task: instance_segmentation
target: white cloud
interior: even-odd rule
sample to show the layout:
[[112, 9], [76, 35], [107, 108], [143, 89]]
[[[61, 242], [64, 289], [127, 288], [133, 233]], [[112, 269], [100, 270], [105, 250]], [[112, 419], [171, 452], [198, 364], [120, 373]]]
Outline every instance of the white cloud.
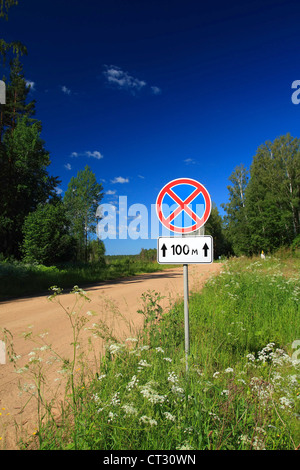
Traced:
[[117, 88], [121, 90], [126, 90], [134, 95], [144, 89], [149, 89], [152, 95], [159, 95], [163, 92], [158, 86], [152, 86], [148, 85], [146, 81], [137, 78], [131, 75], [126, 71], [122, 70], [119, 66], [113, 65], [104, 65], [105, 69], [103, 73], [106, 79], [108, 84]]
[[106, 195], [115, 195], [116, 194], [116, 190], [108, 190], [106, 193]]
[[70, 163], [68, 163], [65, 165], [64, 166], [67, 170], [71, 170], [72, 168]]
[[26, 84], [26, 87], [33, 91], [35, 90], [35, 82], [29, 80], [25, 80]]
[[145, 177], [141, 175], [139, 175], [137, 176], [141, 179], [145, 179]]
[[91, 157], [97, 159], [102, 159], [103, 157], [103, 156], [99, 151], [95, 151], [91, 152], [90, 151], [86, 151], [85, 154], [86, 156]]
[[95, 150], [96, 151], [86, 151], [82, 153], [74, 152], [71, 153], [71, 157], [78, 158], [76, 157], [84, 156], [97, 159], [99, 160], [103, 158], [103, 156], [100, 152]]
[[56, 194], [59, 195], [63, 193], [63, 190], [62, 189], [57, 187], [56, 189], [55, 187]]
[[103, 73], [106, 78], [108, 83], [120, 89], [124, 89], [132, 92], [133, 93], [140, 90], [148, 84], [144, 81], [139, 79], [132, 76], [127, 72], [123, 71], [120, 67], [111, 65], [112, 66], [106, 66], [106, 70]]
[[195, 164], [197, 163], [196, 160], [195, 160], [191, 158], [188, 158], [182, 161], [185, 161], [183, 162], [189, 165], [190, 164]]
[[62, 86], [61, 88], [62, 92], [68, 95], [72, 94], [71, 93], [71, 90], [66, 87], [67, 86]]
[[127, 183], [129, 182], [129, 179], [128, 178], [124, 178], [120, 176], [118, 177], [116, 177], [112, 180], [111, 181], [113, 184], [118, 183], [122, 183], [120, 184]]
[[157, 95], [161, 94], [161, 90], [160, 88], [155, 86], [151, 86], [151, 90], [154, 95]]

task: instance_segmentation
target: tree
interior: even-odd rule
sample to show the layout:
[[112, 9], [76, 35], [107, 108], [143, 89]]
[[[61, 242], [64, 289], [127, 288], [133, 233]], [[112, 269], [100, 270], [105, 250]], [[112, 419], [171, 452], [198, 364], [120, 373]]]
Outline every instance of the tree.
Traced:
[[18, 0], [1, 0], [0, 3], [0, 18], [3, 17], [8, 18], [8, 10], [13, 6], [18, 4]]
[[225, 237], [222, 218], [218, 211], [217, 207], [213, 202], [210, 216], [208, 220], [205, 225], [205, 234], [213, 236], [214, 259], [218, 259], [222, 255], [227, 255], [230, 251], [230, 247]]
[[96, 210], [103, 197], [103, 188], [101, 184], [97, 183], [96, 176], [87, 165], [85, 169], [78, 172], [76, 177], [72, 177], [69, 184], [63, 200], [65, 205], [67, 215], [70, 221], [71, 233], [77, 241], [78, 248], [77, 251], [77, 260], [88, 262], [88, 244], [89, 234], [96, 232]]
[[98, 265], [105, 265], [105, 246], [102, 240], [101, 240], [97, 238], [92, 240], [88, 243], [88, 261], [92, 263], [96, 263]]
[[41, 138], [40, 123], [36, 122], [31, 124], [26, 116], [17, 120], [13, 132], [6, 132], [4, 136], [0, 154], [0, 242], [1, 250], [6, 257], [12, 255], [16, 257], [20, 256], [19, 246], [22, 241], [22, 228], [25, 218], [30, 212], [35, 211], [39, 204], [44, 203], [50, 198], [56, 199], [56, 194], [55, 189], [58, 183], [58, 179], [49, 175], [47, 169], [50, 164], [49, 152], [44, 149], [44, 142]]
[[65, 213], [65, 209], [61, 200], [55, 203], [40, 204], [34, 212], [29, 213], [25, 219], [23, 227], [23, 240], [21, 249], [24, 261], [29, 262], [35, 262], [48, 266], [71, 260], [74, 256], [76, 248], [75, 240], [69, 235], [68, 221]]
[[[4, 39], [0, 39], [0, 56], [2, 56], [3, 62], [4, 64], [8, 53], [12, 51], [14, 55], [18, 55], [16, 56], [27, 54], [27, 50], [25, 46], [19, 41], [14, 41], [7, 43]], [[0, 0], [0, 19], [4, 18], [7, 22], [8, 18], [8, 12], [11, 7], [18, 4], [18, 0]]]
[[225, 226], [225, 231], [226, 237], [232, 246], [234, 253], [238, 255], [243, 254], [249, 254], [249, 229], [248, 218], [246, 210], [246, 190], [249, 178], [249, 172], [242, 164], [237, 166], [229, 178], [232, 184], [227, 187], [229, 192], [229, 202], [222, 205], [226, 213], [224, 218]]
[[273, 142], [267, 142], [258, 148], [257, 152], [253, 159], [250, 171], [251, 177], [246, 192], [246, 209], [251, 235], [251, 244], [254, 251], [266, 250], [272, 251], [282, 245], [290, 245], [299, 233], [300, 225], [300, 140], [287, 135], [276, 138]]
[[[27, 103], [27, 100], [30, 89], [26, 82], [23, 71], [23, 67], [18, 57], [11, 61], [10, 66], [10, 78], [7, 85], [6, 96], [6, 105], [1, 106], [0, 121], [0, 141], [5, 131], [11, 132], [15, 129], [17, 121], [20, 117], [25, 116], [28, 118], [28, 123], [37, 123], [39, 122], [31, 117], [35, 115], [35, 99]], [[39, 123], [40, 129], [41, 131], [41, 123]]]

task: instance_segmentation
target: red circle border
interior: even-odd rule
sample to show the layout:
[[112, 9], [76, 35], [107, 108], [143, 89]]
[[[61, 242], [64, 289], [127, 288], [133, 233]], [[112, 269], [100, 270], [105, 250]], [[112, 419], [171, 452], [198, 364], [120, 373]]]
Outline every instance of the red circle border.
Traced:
[[[168, 229], [174, 232], [179, 233], [189, 233], [193, 232], [201, 227], [205, 224], [209, 217], [211, 212], [211, 199], [209, 194], [206, 188], [202, 184], [195, 180], [188, 178], [179, 178], [169, 182], [163, 187], [158, 195], [156, 202], [156, 212], [159, 219], [162, 224]], [[188, 227], [176, 227], [166, 222], [165, 218], [162, 213], [161, 207], [163, 198], [169, 189], [180, 184], [187, 184], [199, 189], [203, 196], [205, 201], [205, 210], [203, 215], [200, 221]]]

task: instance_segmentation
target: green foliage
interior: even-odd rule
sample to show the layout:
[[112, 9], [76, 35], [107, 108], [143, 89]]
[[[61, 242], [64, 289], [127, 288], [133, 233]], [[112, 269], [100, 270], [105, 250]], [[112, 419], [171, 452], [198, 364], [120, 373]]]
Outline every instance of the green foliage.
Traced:
[[223, 226], [223, 221], [215, 204], [212, 204], [211, 214], [205, 226], [205, 235], [212, 235], [213, 239], [214, 259], [218, 259], [222, 255], [227, 255], [230, 251], [230, 246], [228, 242], [225, 237]]
[[[87, 315], [93, 315], [91, 333], [106, 338], [106, 352], [96, 370], [88, 374], [84, 355], [75, 367], [75, 359], [68, 362], [64, 368], [73, 392], [66, 395], [62, 418], [58, 423], [48, 406], [47, 419], [41, 420], [37, 436], [30, 445], [39, 449], [118, 450], [290, 450], [298, 447], [300, 438], [298, 422], [299, 410], [299, 361], [293, 359], [293, 341], [299, 337], [299, 261], [294, 259], [292, 267], [297, 276], [282, 276], [285, 262], [277, 257], [263, 261], [242, 259], [226, 262], [222, 275], [210, 279], [201, 293], [193, 293], [190, 297], [190, 329], [191, 349], [188, 375], [185, 370], [183, 304], [179, 302], [163, 313], [160, 303], [161, 294], [149, 291], [143, 295], [143, 306], [140, 312], [145, 317], [145, 327], [137, 335], [128, 337], [124, 342], [117, 342], [102, 324], [103, 331], [98, 330], [97, 313], [88, 311], [64, 312], [72, 319], [72, 328], [87, 324]], [[79, 335], [75, 337], [73, 347], [82, 344]], [[39, 357], [35, 356], [37, 364], [41, 364]]]
[[71, 233], [77, 241], [78, 250], [77, 255], [77, 261], [87, 261], [88, 257], [88, 240], [89, 234], [95, 233], [96, 227], [96, 211], [99, 204], [103, 197], [103, 186], [97, 182], [95, 174], [91, 171], [90, 167], [86, 165], [85, 169], [79, 171], [76, 177], [72, 177], [69, 183], [67, 190], [63, 199], [67, 216], [69, 220]]
[[48, 266], [70, 260], [74, 255], [76, 248], [75, 240], [69, 235], [68, 228], [68, 222], [65, 214], [63, 202], [59, 202], [55, 204], [51, 203], [41, 204], [36, 211], [29, 213], [24, 222], [23, 229], [23, 241], [21, 250], [25, 262], [30, 263], [34, 262]]
[[0, 18], [3, 17], [7, 19], [8, 17], [8, 12], [11, 7], [15, 5], [18, 5], [18, 0], [1, 0], [0, 5]]
[[35, 111], [35, 101], [27, 102], [29, 90], [26, 84], [21, 63], [17, 57], [11, 63], [10, 80], [7, 86], [7, 104], [1, 108], [0, 133], [0, 163], [1, 167], [0, 180], [0, 240], [1, 252], [6, 256], [20, 257], [19, 247], [22, 242], [22, 227], [26, 216], [37, 208], [40, 203], [45, 203], [47, 199], [56, 197], [55, 188], [58, 183], [57, 178], [49, 176], [47, 169], [50, 164], [49, 152], [44, 148], [44, 142], [41, 138], [41, 123], [33, 118]]
[[273, 142], [267, 142], [258, 148], [257, 152], [253, 159], [250, 171], [250, 178], [248, 182], [248, 171], [242, 166], [238, 167], [230, 177], [233, 184], [229, 188], [229, 203], [223, 206], [226, 212], [225, 220], [226, 226], [225, 232], [233, 247], [234, 253], [238, 255], [243, 254], [250, 255], [261, 251], [272, 252], [281, 246], [290, 246], [295, 237], [300, 234], [300, 140], [287, 135], [276, 138]]
[[292, 240], [300, 233], [300, 140], [287, 135], [275, 139], [274, 143], [268, 142], [259, 148], [251, 166], [251, 178], [246, 193], [246, 200], [249, 228], [252, 235], [251, 243], [255, 252], [263, 249], [270, 252], [282, 245], [290, 245]]
[[238, 255], [247, 252], [248, 254], [250, 237], [248, 227], [246, 209], [246, 198], [245, 193], [249, 177], [247, 169], [242, 164], [241, 166], [236, 167], [229, 179], [233, 185], [228, 185], [229, 197], [229, 203], [222, 205], [226, 212], [226, 216], [224, 217], [225, 225], [225, 231], [226, 237], [231, 245], [234, 253]]
[[[12, 51], [13, 55], [17, 56], [27, 54], [27, 50], [25, 46], [19, 41], [14, 41], [7, 43], [4, 39], [0, 39], [0, 57], [1, 55], [4, 63], [5, 63], [8, 53]], [[0, 0], [0, 19], [4, 18], [7, 22], [8, 18], [8, 12], [11, 7], [18, 4], [18, 0]]]
[[105, 247], [104, 242], [98, 239], [96, 239], [94, 240], [89, 241], [88, 246], [88, 261], [92, 263], [96, 263], [105, 265]]
[[3, 143], [4, 147], [0, 153], [0, 164], [2, 169], [0, 177], [0, 245], [3, 253], [7, 256], [11, 255], [19, 256], [19, 246], [22, 241], [22, 227], [26, 216], [37, 208], [40, 203], [45, 203], [50, 196], [55, 197], [55, 188], [57, 184], [57, 179], [48, 175], [47, 168], [50, 163], [49, 154], [44, 148], [44, 143], [40, 137], [40, 125], [36, 122], [30, 125], [26, 116], [18, 119], [13, 132], [6, 132], [4, 136]]
[[90, 258], [89, 263], [81, 263], [68, 261], [54, 266], [46, 266], [35, 263], [27, 263], [14, 260], [4, 259], [0, 257], [0, 300], [19, 297], [25, 295], [41, 294], [47, 291], [50, 285], [58, 284], [63, 288], [70, 288], [79, 283], [83, 286], [124, 277], [131, 276], [142, 273], [149, 273], [163, 270], [167, 268], [167, 265], [161, 265], [155, 262], [149, 262], [137, 259], [129, 256], [125, 257], [107, 257], [103, 258], [101, 253], [104, 247], [100, 244], [98, 252], [89, 255], [99, 259]]
[[[30, 89], [27, 85], [24, 75], [23, 68], [18, 56], [12, 60], [10, 64], [10, 75], [6, 91], [6, 105], [3, 106], [1, 110], [0, 133], [0, 137], [2, 137], [5, 131], [10, 133], [15, 129], [18, 118], [26, 116], [28, 119], [28, 123], [39, 122], [35, 119], [33, 119], [35, 112], [35, 101], [33, 100], [27, 103]], [[41, 123], [39, 123], [40, 129], [41, 131]]]
[[150, 261], [156, 261], [157, 259], [157, 250], [156, 248], [152, 249], [143, 249], [145, 248], [141, 249], [139, 256], [140, 259]]

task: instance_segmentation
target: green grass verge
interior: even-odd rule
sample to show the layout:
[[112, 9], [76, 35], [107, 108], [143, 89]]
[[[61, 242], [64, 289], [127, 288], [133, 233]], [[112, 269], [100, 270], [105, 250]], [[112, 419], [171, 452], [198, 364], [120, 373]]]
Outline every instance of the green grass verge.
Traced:
[[48, 267], [42, 265], [32, 264], [28, 264], [16, 261], [10, 262], [0, 262], [0, 301], [16, 297], [40, 294], [48, 290], [51, 285], [58, 285], [63, 289], [71, 288], [75, 285], [79, 285], [83, 287], [88, 285], [143, 273], [147, 273], [161, 271], [170, 267], [161, 265], [156, 262], [148, 262], [129, 258], [111, 260], [107, 265], [102, 264], [72, 265], [61, 267], [52, 266]]
[[[69, 375], [69, 389], [59, 422], [48, 413], [48, 418], [42, 420], [35, 436], [26, 446], [42, 449], [133, 450], [202, 450], [206, 449], [235, 450], [288, 450], [297, 448], [300, 443], [299, 420], [299, 346], [300, 334], [299, 301], [300, 297], [299, 258], [280, 259], [273, 257], [264, 262], [259, 259], [240, 259], [224, 262], [222, 274], [210, 279], [202, 291], [190, 295], [190, 354], [188, 375], [185, 369], [183, 305], [180, 301], [167, 312], [162, 312], [159, 292], [148, 292], [143, 295], [144, 304], [140, 312], [145, 317], [145, 328], [139, 335], [120, 344], [111, 339], [107, 341], [106, 353], [96, 374], [87, 380], [84, 360], [76, 370], [74, 364], [65, 370]], [[60, 300], [55, 294], [53, 301]]]

